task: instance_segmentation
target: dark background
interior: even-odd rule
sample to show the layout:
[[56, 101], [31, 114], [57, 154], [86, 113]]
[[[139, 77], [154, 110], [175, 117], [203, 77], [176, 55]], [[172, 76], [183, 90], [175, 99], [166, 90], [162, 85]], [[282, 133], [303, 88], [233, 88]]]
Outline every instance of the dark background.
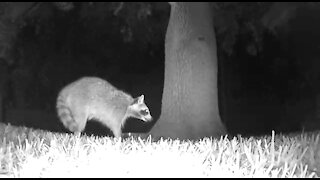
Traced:
[[[117, 3], [93, 3], [84, 2], [75, 4], [71, 10], [63, 11], [50, 5], [43, 5], [34, 10], [32, 14], [25, 18], [14, 43], [13, 62], [2, 62], [3, 66], [7, 67], [8, 71], [4, 103], [5, 121], [12, 124], [44, 129], [54, 131], [68, 132], [57, 119], [55, 109], [55, 102], [59, 90], [69, 83], [83, 76], [98, 76], [107, 80], [115, 86], [135, 97], [144, 94], [146, 103], [150, 109], [152, 115], [156, 120], [160, 115], [164, 73], [164, 42], [166, 29], [169, 19], [170, 7], [168, 3], [125, 3], [121, 5]], [[275, 32], [269, 27], [264, 27], [258, 19], [267, 13], [272, 4], [238, 3], [218, 3], [213, 7], [217, 9], [215, 24], [219, 64], [219, 105], [221, 117], [227, 128], [233, 134], [240, 133], [244, 135], [270, 134], [271, 129], [283, 132], [291, 132], [301, 130], [303, 122], [317, 121], [317, 103], [316, 96], [319, 92], [320, 42], [320, 9], [312, 5], [298, 5], [288, 20], [280, 23]], [[146, 132], [152, 127], [153, 123], [144, 123], [136, 119], [129, 119], [126, 124], [124, 132]], [[97, 123], [89, 122], [85, 132], [104, 135], [110, 134], [109, 130]]]

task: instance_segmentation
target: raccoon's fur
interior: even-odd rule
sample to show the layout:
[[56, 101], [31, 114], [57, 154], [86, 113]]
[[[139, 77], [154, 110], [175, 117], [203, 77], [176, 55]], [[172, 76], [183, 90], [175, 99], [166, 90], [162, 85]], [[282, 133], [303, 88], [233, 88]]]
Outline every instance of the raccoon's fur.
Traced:
[[72, 132], [79, 134], [84, 130], [87, 122], [88, 121], [93, 119], [98, 121], [109, 128], [113, 133], [115, 137], [120, 137], [122, 133], [122, 128], [127, 118], [132, 117], [139, 119], [146, 122], [152, 120], [149, 110], [144, 101], [144, 95], [135, 98], [124, 92], [119, 90], [105, 80], [97, 77], [84, 77], [71, 83], [63, 88], [58, 95], [56, 105], [57, 113], [64, 126]]

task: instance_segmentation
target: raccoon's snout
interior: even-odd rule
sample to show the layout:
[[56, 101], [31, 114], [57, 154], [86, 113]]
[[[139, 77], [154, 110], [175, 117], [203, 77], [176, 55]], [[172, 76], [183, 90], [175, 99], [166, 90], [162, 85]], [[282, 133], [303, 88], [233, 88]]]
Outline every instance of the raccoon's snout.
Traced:
[[143, 121], [147, 122], [152, 120], [153, 119], [151, 115], [149, 110], [147, 109], [143, 109], [145, 110], [141, 110], [140, 113], [142, 116]]
[[149, 113], [149, 115], [144, 117], [145, 121], [146, 122], [154, 120], [153, 119], [151, 115]]
[[142, 116], [142, 118], [141, 118], [144, 122], [148, 122], [153, 120], [152, 116], [150, 114]]

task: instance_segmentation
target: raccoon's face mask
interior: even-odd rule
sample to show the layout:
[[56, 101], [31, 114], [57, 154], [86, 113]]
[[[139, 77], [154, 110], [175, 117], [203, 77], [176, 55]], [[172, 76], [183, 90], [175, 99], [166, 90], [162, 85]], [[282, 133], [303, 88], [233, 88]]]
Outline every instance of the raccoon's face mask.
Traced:
[[131, 105], [129, 107], [132, 113], [133, 117], [140, 119], [146, 122], [151, 121], [153, 119], [150, 113], [149, 109], [145, 103], [144, 100], [144, 95], [138, 96], [140, 97], [135, 98]]

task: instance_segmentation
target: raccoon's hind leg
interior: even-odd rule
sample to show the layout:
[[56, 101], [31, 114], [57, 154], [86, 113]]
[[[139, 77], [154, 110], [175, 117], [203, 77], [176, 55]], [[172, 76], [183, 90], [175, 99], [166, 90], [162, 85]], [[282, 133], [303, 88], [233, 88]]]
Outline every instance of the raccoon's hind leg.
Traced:
[[75, 132], [74, 131], [74, 135], [77, 137], [80, 137], [81, 136], [81, 132], [77, 132], [79, 131]]
[[121, 137], [122, 133], [121, 127], [117, 127], [119, 128], [112, 128], [111, 131], [113, 132], [114, 136], [114, 137], [118, 138]]

